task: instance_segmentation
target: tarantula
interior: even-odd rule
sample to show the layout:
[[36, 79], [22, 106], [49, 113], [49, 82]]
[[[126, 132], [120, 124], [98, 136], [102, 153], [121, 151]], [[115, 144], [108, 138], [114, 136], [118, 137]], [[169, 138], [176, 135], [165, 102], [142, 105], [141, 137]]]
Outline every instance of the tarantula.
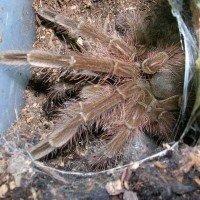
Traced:
[[[38, 160], [64, 145], [69, 144], [76, 137], [88, 131], [93, 125], [97, 129], [102, 128], [104, 141], [102, 148], [94, 156], [92, 165], [97, 165], [116, 158], [123, 150], [124, 146], [129, 145], [130, 141], [139, 135], [140, 133], [145, 132], [156, 137], [161, 140], [171, 138], [177, 115], [180, 105], [180, 97], [182, 86], [182, 73], [184, 69], [184, 54], [179, 44], [173, 44], [154, 47], [147, 45], [146, 33], [148, 28], [147, 16], [132, 12], [128, 17], [121, 15], [120, 22], [120, 27], [123, 33], [117, 35], [113, 33], [105, 34], [99, 29], [92, 25], [84, 21], [77, 21], [44, 8], [39, 8], [38, 13], [43, 19], [56, 24], [63, 29], [67, 30], [73, 37], [85, 37], [92, 41], [93, 46], [88, 50], [67, 55], [57, 55], [47, 52], [36, 50], [28, 52], [16, 51], [0, 53], [0, 63], [19, 65], [29, 63], [30, 65], [42, 68], [59, 68], [66, 72], [62, 77], [63, 88], [56, 89], [57, 85], [54, 88], [54, 92], [48, 96], [51, 100], [60, 98], [70, 90], [76, 90], [80, 98], [73, 101], [68, 101], [68, 105], [65, 111], [65, 116], [62, 123], [45, 139], [41, 141], [29, 150], [34, 160]], [[63, 82], [70, 79], [74, 80], [79, 79], [75, 85], [68, 85]]]

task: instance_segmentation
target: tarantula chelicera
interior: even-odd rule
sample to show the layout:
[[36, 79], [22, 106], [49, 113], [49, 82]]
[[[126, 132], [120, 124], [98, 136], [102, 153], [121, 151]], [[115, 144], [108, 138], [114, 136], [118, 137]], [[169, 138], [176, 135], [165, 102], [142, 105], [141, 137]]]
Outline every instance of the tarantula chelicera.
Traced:
[[[62, 94], [67, 95], [69, 91], [77, 91], [78, 97], [72, 101], [68, 100], [67, 105], [62, 123], [46, 138], [30, 149], [30, 153], [35, 160], [40, 159], [57, 149], [71, 142], [74, 138], [91, 130], [90, 128], [95, 126], [96, 129], [102, 129], [104, 142], [102, 146], [93, 159], [92, 165], [97, 165], [116, 158], [130, 142], [142, 132], [155, 136], [159, 139], [162, 140], [171, 138], [177, 115], [180, 105], [180, 98], [182, 86], [182, 73], [184, 69], [184, 54], [179, 44], [159, 45], [155, 47], [148, 45], [148, 39], [147, 34], [149, 26], [147, 16], [133, 12], [119, 16], [121, 35], [111, 31], [106, 35], [98, 28], [84, 21], [77, 21], [44, 8], [40, 8], [37, 13], [44, 19], [66, 30], [75, 37], [81, 37], [91, 42], [91, 46], [87, 46], [89, 50], [80, 50], [75, 53], [73, 52], [69, 55], [57, 55], [42, 51], [36, 50], [28, 52], [15, 51], [9, 52], [0, 52], [0, 63], [19, 65], [28, 63], [33, 66], [44, 68], [60, 68], [65, 72], [59, 80], [49, 97], [52, 100], [62, 98]], [[70, 80], [78, 80], [75, 85], [66, 83]]]

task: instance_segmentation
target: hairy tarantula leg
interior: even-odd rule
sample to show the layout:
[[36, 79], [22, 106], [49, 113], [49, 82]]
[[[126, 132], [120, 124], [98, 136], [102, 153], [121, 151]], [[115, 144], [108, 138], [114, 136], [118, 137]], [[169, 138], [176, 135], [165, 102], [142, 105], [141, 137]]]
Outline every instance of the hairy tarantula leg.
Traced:
[[73, 84], [62, 82], [61, 83], [57, 83], [49, 89], [49, 92], [47, 97], [47, 101], [52, 102], [50, 101], [55, 102], [61, 102], [65, 100], [65, 98], [69, 98], [74, 95], [74, 93], [78, 91], [83, 86], [83, 82], [82, 84], [80, 83], [75, 85]]
[[73, 118], [65, 123], [57, 129], [46, 139], [38, 143], [37, 145], [30, 149], [30, 152], [33, 158], [37, 160], [47, 155], [54, 150], [62, 146], [71, 140], [77, 132], [79, 127], [83, 124], [87, 123], [91, 121], [96, 117], [97, 117], [103, 113], [116, 105], [121, 102], [129, 98], [135, 93], [141, 93], [141, 88], [136, 85], [134, 81], [130, 82], [128, 82], [120, 86], [116, 89], [114, 93], [102, 99], [101, 100], [89, 105], [80, 102], [80, 112]]
[[123, 124], [121, 128], [119, 128], [119, 130], [115, 137], [110, 141], [106, 147], [107, 149], [107, 154], [109, 158], [116, 156], [118, 152], [122, 149], [124, 144], [129, 140], [127, 139], [131, 136], [133, 137], [139, 132], [139, 128], [144, 125], [145, 121], [144, 123], [145, 118], [144, 116], [146, 112], [146, 111], [145, 107], [139, 104], [136, 104], [131, 110], [130, 114], [127, 117], [127, 119], [125, 119]]
[[54, 131], [49, 137], [41, 141], [36, 145], [30, 149], [29, 150], [34, 160], [38, 160], [38, 159], [42, 158], [55, 150], [56, 150], [56, 148], [60, 147], [66, 143], [67, 142], [71, 140], [78, 130], [78, 128], [83, 122], [82, 118], [80, 116], [76, 116], [69, 121], [65, 123]]
[[139, 71], [138, 67], [140, 63], [135, 63], [132, 65], [129, 64], [118, 60], [98, 58], [93, 57], [89, 57], [74, 55], [75, 56], [65, 55], [56, 55], [42, 51], [36, 51], [38, 50], [34, 51], [26, 52], [18, 51], [4, 52], [0, 53], [0, 63], [7, 64], [16, 65], [31, 64], [29, 65], [45, 68], [53, 68], [66, 67], [73, 68], [79, 70], [89, 70], [97, 72], [102, 72], [109, 73], [116, 76], [129, 77], [135, 77], [135, 76]]
[[56, 13], [45, 8], [41, 8], [38, 10], [38, 14], [43, 18], [49, 21], [57, 24], [68, 30], [69, 28], [77, 34], [82, 34], [90, 37], [94, 40], [98, 39], [101, 43], [109, 47], [110, 50], [114, 53], [118, 55], [120, 54], [121, 55], [129, 57], [136, 54], [137, 53], [136, 48], [134, 49], [130, 49], [126, 43], [125, 43], [119, 39], [113, 39], [109, 37], [102, 33], [93, 26], [83, 21], [76, 21], [72, 19]]
[[155, 108], [147, 115], [149, 115], [150, 123], [146, 125], [144, 130], [148, 131], [148, 134], [153, 136], [157, 136], [159, 140], [167, 140], [172, 139], [173, 129], [175, 125], [176, 121], [175, 113], [166, 111], [165, 109], [161, 108]]
[[159, 70], [163, 65], [164, 64], [168, 61], [169, 57], [167, 53], [163, 52], [160, 52], [158, 53], [152, 57], [145, 59], [142, 64], [142, 68], [143, 72], [147, 73], [148, 74], [153, 74], [159, 71]]
[[90, 163], [91, 166], [96, 167], [94, 166], [99, 167], [106, 164], [109, 159], [116, 159], [120, 154], [125, 146], [126, 145], [128, 145], [129, 141], [130, 141], [142, 131], [142, 127], [148, 122], [147, 118], [145, 117], [146, 113], [146, 109], [143, 105], [137, 104], [135, 105], [127, 108], [125, 114], [124, 118], [121, 122], [121, 123], [117, 125], [117, 128], [111, 129], [111, 132], [115, 131], [115, 133], [108, 143], [103, 146], [100, 152], [96, 153], [94, 157]]
[[47, 98], [43, 105], [43, 110], [47, 116], [51, 118], [53, 115], [59, 113], [58, 109], [58, 105], [59, 106], [63, 105], [66, 100], [73, 99], [75, 96], [80, 90], [84, 84], [83, 83], [73, 84], [68, 83], [64, 82], [59, 82], [61, 83], [55, 83], [55, 85], [49, 88]]
[[165, 110], [170, 112], [177, 111], [180, 109], [180, 97], [179, 95], [175, 95], [173, 96], [163, 100], [158, 100], [157, 103], [157, 107], [165, 109]]

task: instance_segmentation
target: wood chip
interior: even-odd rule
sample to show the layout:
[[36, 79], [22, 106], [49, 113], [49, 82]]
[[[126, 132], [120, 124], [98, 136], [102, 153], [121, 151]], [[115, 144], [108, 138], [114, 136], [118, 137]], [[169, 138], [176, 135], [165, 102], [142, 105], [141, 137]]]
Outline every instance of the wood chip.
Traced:
[[195, 179], [194, 179], [196, 183], [200, 186], [200, 178], [199, 177], [195, 177]]
[[34, 188], [32, 186], [31, 190], [32, 196], [34, 200], [38, 200], [37, 195], [37, 194]]
[[17, 186], [15, 182], [16, 181], [12, 181], [9, 183], [9, 187], [11, 191], [12, 190], [16, 188]]
[[44, 166], [43, 164], [39, 162], [35, 162], [36, 166], [41, 170], [47, 174], [51, 177], [53, 178], [62, 184], [66, 184], [68, 183], [60, 174], [53, 170], [49, 169], [49, 168]]
[[7, 164], [7, 160], [5, 159], [0, 159], [0, 173], [2, 173], [6, 170]]
[[21, 186], [21, 182], [22, 176], [20, 175], [16, 175], [18, 176], [14, 176], [16, 187], [20, 187]]
[[26, 120], [28, 124], [32, 122], [34, 118], [32, 115], [29, 119], [28, 117], [27, 120]]
[[3, 184], [0, 188], [0, 198], [3, 198], [8, 191], [8, 188], [6, 184]]
[[65, 163], [62, 159], [61, 162], [60, 161], [59, 166], [64, 167], [65, 165]]
[[113, 196], [116, 195], [120, 194], [124, 192], [124, 188], [122, 186], [121, 180], [116, 180], [118, 181], [108, 182], [105, 187], [108, 193]]
[[123, 175], [122, 173], [121, 181], [123, 185], [126, 190], [129, 190], [129, 180], [131, 176], [132, 172], [133, 171], [129, 168], [128, 167], [125, 171], [124, 169]]
[[154, 161], [154, 166], [159, 168], [162, 169], [166, 169], [168, 167], [166, 163], [161, 163], [160, 161], [156, 161], [155, 163]]

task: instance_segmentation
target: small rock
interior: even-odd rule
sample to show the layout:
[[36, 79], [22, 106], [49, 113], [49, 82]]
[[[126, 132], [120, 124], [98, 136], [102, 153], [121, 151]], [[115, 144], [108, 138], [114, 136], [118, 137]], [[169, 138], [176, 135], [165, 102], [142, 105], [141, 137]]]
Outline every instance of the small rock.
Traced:
[[126, 190], [123, 195], [123, 200], [138, 200], [137, 194], [135, 192]]
[[164, 199], [168, 200], [172, 199], [172, 191], [170, 186], [168, 187], [166, 187], [165, 190], [164, 189], [161, 193], [161, 197]]
[[196, 187], [189, 185], [184, 185], [180, 183], [176, 182], [178, 183], [174, 183], [174, 185], [172, 187], [173, 192], [174, 192], [179, 195], [184, 195], [182, 194], [193, 192], [196, 188]]

